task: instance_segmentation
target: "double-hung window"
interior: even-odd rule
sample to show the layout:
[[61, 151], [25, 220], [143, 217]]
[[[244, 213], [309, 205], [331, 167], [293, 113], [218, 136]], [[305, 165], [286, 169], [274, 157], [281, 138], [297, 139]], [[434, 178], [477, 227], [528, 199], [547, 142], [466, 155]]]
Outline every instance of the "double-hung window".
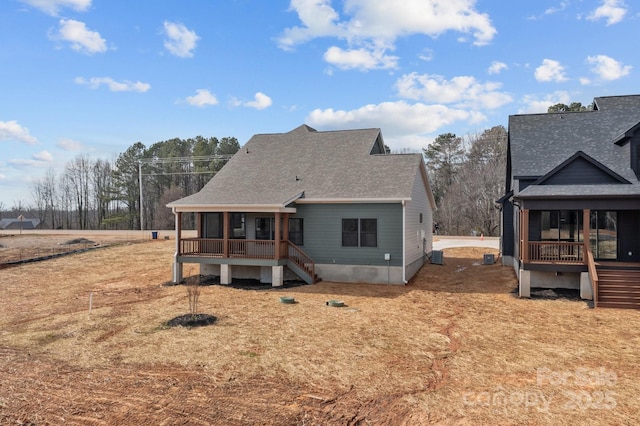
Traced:
[[342, 247], [377, 247], [377, 219], [367, 218], [347, 218], [342, 220]]

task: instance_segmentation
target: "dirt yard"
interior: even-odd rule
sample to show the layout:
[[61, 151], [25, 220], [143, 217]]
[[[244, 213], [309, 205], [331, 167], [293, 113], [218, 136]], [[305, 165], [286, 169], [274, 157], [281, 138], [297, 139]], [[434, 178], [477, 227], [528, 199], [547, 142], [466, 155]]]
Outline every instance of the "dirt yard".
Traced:
[[[0, 424], [139, 425], [243, 425], [342, 424], [346, 425], [499, 424], [638, 424], [640, 388], [640, 314], [636, 311], [593, 309], [586, 302], [570, 298], [517, 299], [512, 293], [516, 283], [512, 268], [481, 264], [486, 248], [445, 249], [445, 265], [426, 265], [408, 286], [326, 283], [279, 290], [246, 290], [214, 285], [201, 287], [199, 312], [217, 316], [215, 324], [199, 328], [167, 327], [166, 322], [189, 311], [185, 286], [163, 286], [170, 278], [175, 240], [150, 240], [143, 237], [130, 244], [120, 244], [55, 259], [0, 270]], [[326, 306], [329, 299], [344, 300], [345, 308]], [[298, 303], [281, 304], [279, 297], [292, 296]], [[186, 265], [185, 276], [199, 273], [195, 266]], [[28, 235], [21, 242], [28, 246]]]

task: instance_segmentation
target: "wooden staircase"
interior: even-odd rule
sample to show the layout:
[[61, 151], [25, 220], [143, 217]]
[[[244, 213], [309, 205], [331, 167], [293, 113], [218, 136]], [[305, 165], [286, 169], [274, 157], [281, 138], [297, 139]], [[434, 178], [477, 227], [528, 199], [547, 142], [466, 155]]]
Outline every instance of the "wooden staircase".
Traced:
[[598, 265], [596, 268], [598, 277], [597, 290], [596, 307], [611, 308], [617, 308], [640, 309], [640, 269], [631, 267], [613, 266], [604, 266]]

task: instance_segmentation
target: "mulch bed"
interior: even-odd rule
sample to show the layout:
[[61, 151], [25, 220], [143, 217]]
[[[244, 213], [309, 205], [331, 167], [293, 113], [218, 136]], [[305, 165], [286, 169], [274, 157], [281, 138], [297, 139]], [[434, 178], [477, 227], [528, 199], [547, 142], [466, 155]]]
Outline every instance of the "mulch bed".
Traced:
[[217, 319], [215, 316], [207, 314], [186, 314], [174, 318], [168, 321], [167, 325], [171, 327], [181, 326], [191, 328], [210, 325], [215, 323]]

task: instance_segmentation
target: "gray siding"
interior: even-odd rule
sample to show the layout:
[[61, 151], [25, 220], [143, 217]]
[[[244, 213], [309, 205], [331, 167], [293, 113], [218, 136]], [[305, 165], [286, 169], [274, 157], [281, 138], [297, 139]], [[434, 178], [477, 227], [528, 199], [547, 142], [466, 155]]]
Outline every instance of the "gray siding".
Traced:
[[[324, 264], [349, 265], [372, 265], [385, 266], [384, 253], [390, 253], [391, 257], [390, 266], [402, 266], [402, 207], [400, 203], [394, 204], [373, 204], [322, 204], [312, 205], [302, 204], [296, 206], [297, 212], [294, 217], [304, 218], [304, 244], [301, 248], [318, 263]], [[377, 218], [377, 247], [342, 247], [342, 218]]]
[[507, 201], [503, 204], [502, 219], [503, 220], [502, 227], [502, 233], [501, 237], [502, 245], [502, 254], [506, 256], [515, 256], [514, 245], [516, 240], [514, 218], [514, 207], [512, 203]]
[[426, 258], [425, 253], [430, 253], [432, 250], [432, 223], [433, 213], [428, 198], [427, 189], [423, 181], [420, 168], [417, 168], [412, 191], [411, 200], [406, 203], [405, 232], [405, 257], [406, 279], [407, 281], [417, 272], [424, 262]]
[[544, 185], [565, 185], [569, 184], [573, 185], [582, 184], [611, 184], [620, 183], [620, 181], [603, 170], [597, 167], [585, 159], [579, 157], [570, 163], [544, 181]]

